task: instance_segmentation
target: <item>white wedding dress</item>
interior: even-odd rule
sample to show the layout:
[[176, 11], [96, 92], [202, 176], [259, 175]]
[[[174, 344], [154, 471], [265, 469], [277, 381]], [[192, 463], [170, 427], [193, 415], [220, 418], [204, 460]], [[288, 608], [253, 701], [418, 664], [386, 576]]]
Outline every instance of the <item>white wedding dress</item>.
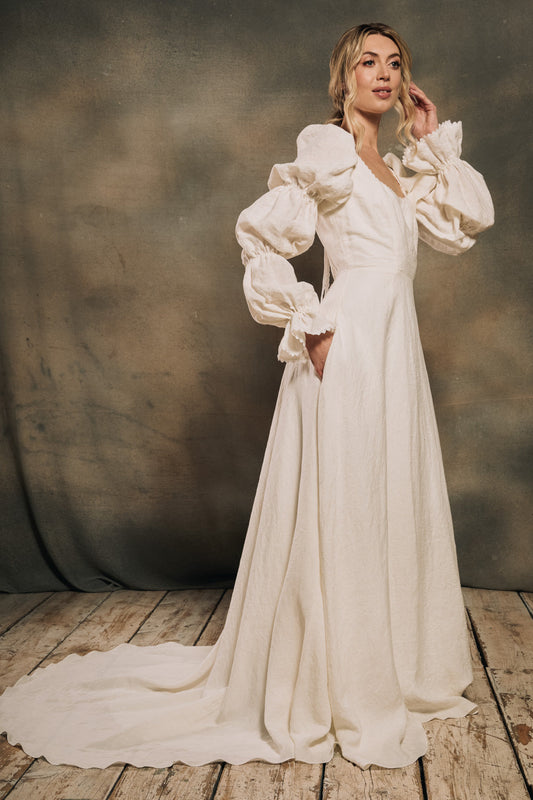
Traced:
[[[250, 311], [257, 321], [286, 327], [278, 354], [285, 368], [233, 596], [224, 630], [214, 647], [185, 647], [173, 642], [144, 648], [124, 643], [110, 651], [70, 656], [21, 680], [0, 698], [0, 729], [32, 756], [83, 767], [103, 767], [118, 762], [163, 768], [178, 760], [194, 766], [221, 759], [234, 764], [256, 759], [278, 762], [293, 758], [310, 763], [329, 761], [337, 742], [344, 756], [360, 766], [402, 767], [426, 752], [427, 740], [422, 723], [432, 718], [463, 717], [477, 707], [461, 695], [472, 679], [465, 616], [437, 430], [415, 315], [413, 291], [418, 236], [441, 251], [460, 254], [474, 243], [473, 236], [493, 223], [492, 202], [482, 177], [460, 158], [461, 124], [447, 122], [404, 152], [403, 163], [390, 153], [387, 158], [406, 195], [402, 198], [378, 180], [357, 155], [351, 134], [331, 124], [309, 126], [299, 135], [297, 160], [273, 167], [268, 192], [241, 214], [236, 228], [246, 267], [244, 285]], [[298, 281], [288, 260], [311, 246], [316, 230], [324, 245], [335, 281], [320, 302], [311, 285]], [[335, 330], [322, 381], [316, 376], [305, 350], [305, 333]]]

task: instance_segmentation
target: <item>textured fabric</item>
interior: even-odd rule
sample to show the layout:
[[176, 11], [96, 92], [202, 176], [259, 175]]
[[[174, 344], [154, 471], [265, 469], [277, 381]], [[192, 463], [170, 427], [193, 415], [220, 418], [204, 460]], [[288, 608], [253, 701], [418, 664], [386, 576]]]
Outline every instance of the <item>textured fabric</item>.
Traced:
[[[116, 761], [161, 768], [178, 760], [195, 765], [221, 759], [234, 764], [257, 758], [275, 762], [293, 758], [312, 763], [328, 761], [337, 742], [345, 757], [360, 765], [405, 766], [426, 752], [427, 740], [422, 723], [432, 718], [462, 717], [476, 709], [462, 694], [473, 678], [454, 541], [436, 424], [417, 326], [412, 289], [419, 228], [433, 245], [459, 254], [472, 244], [474, 235], [492, 222], [492, 202], [481, 176], [459, 159], [460, 127], [447, 122], [406, 154], [404, 165], [391, 161], [405, 192], [403, 199], [378, 180], [357, 155], [351, 135], [331, 125], [311, 125], [300, 134], [296, 161], [273, 168], [269, 192], [241, 214], [236, 230], [246, 264], [244, 289], [254, 319], [285, 328], [279, 355], [286, 364], [231, 605], [223, 632], [214, 647], [193, 648], [171, 643], [145, 648], [125, 644], [105, 653], [71, 656], [22, 680], [0, 698], [0, 726], [33, 757], [43, 755], [54, 763], [104, 767]], [[298, 282], [287, 258], [309, 247], [316, 229], [324, 245], [335, 281], [321, 303], [310, 285]], [[335, 330], [322, 381], [315, 374], [305, 348], [305, 331]], [[410, 177], [405, 167], [420, 170]]]

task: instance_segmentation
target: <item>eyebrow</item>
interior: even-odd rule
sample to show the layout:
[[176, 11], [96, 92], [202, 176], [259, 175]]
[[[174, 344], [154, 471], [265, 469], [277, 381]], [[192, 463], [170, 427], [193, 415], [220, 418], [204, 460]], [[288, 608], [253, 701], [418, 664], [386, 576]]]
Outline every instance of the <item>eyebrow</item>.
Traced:
[[[377, 57], [380, 55], [376, 53], [371, 51], [366, 51], [363, 53], [363, 57], [365, 55], [369, 55]], [[387, 57], [389, 59], [395, 57], [400, 57], [400, 53], [394, 52], [396, 53], [393, 53]]]

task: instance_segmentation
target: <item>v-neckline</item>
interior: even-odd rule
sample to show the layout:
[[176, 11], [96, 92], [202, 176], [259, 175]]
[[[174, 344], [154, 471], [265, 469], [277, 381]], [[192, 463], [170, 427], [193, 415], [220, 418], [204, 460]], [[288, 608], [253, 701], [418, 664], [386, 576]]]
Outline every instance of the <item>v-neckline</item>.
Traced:
[[[387, 189], [399, 199], [403, 200], [408, 198], [405, 194], [400, 195], [391, 187], [379, 178], [359, 154], [359, 160], [375, 180]], [[399, 182], [393, 172], [390, 170], [394, 177], [398, 185], [403, 193], [403, 190]], [[387, 168], [390, 169], [390, 167]]]
[[[350, 137], [358, 162], [361, 161], [368, 172], [374, 179], [376, 181], [400, 200], [404, 200], [408, 199], [406, 194], [399, 195], [395, 190], [378, 177], [364, 160], [357, 152], [354, 138], [351, 133], [340, 126], [333, 123], [326, 123], [331, 125]], [[403, 189], [392, 169], [388, 167], [393, 175], [398, 185], [403, 193]]]

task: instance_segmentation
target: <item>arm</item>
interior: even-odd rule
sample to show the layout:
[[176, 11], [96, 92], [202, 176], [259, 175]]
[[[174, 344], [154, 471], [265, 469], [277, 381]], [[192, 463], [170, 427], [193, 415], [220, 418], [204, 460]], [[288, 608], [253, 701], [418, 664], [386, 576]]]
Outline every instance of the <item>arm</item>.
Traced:
[[320, 302], [311, 284], [298, 280], [288, 259], [307, 250], [314, 240], [318, 212], [331, 213], [348, 199], [351, 192], [351, 174], [355, 165], [353, 151], [339, 152], [339, 139], [328, 125], [313, 125], [303, 130], [298, 139], [298, 155], [293, 163], [276, 165], [272, 170], [269, 181], [269, 191], [241, 213], [236, 226], [236, 236], [243, 250], [242, 257], [245, 268], [243, 286], [250, 313], [257, 322], [286, 328], [277, 354], [280, 361], [298, 360], [307, 357], [306, 334], [318, 335], [335, 329], [334, 321], [321, 316]]
[[461, 158], [462, 127], [460, 122], [444, 122], [439, 125], [435, 106], [415, 84], [411, 84], [410, 93], [415, 103], [415, 121], [413, 132], [418, 141], [405, 149], [402, 161], [392, 154], [388, 154], [385, 159], [396, 174], [406, 192], [415, 204], [420, 238], [435, 249], [457, 256], [474, 245], [476, 236], [494, 223], [494, 211], [491, 197], [482, 175]]

